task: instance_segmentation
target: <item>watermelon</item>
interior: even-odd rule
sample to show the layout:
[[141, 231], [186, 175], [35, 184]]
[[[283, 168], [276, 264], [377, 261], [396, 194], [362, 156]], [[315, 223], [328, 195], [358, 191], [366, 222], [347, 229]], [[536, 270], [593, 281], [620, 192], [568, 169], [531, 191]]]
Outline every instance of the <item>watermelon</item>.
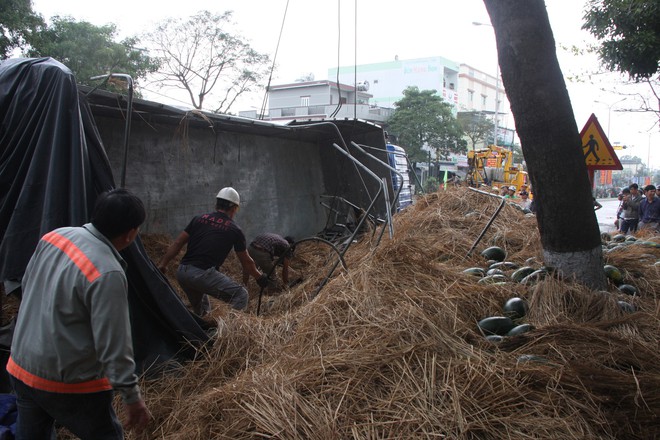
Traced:
[[619, 269], [612, 265], [605, 265], [604, 268], [605, 275], [606, 275], [608, 279], [612, 281], [617, 286], [623, 283], [623, 276]]
[[512, 320], [508, 317], [500, 316], [496, 316], [485, 318], [478, 322], [478, 326], [484, 335], [498, 335], [503, 336], [507, 334], [515, 325]]
[[617, 242], [621, 242], [625, 241], [626, 237], [624, 234], [618, 234], [612, 237], [612, 241]]
[[506, 257], [506, 253], [501, 247], [495, 246], [490, 246], [480, 253], [487, 260], [494, 260], [498, 262], [504, 261]]
[[496, 275], [488, 275], [482, 278], [478, 281], [478, 284], [489, 284], [504, 283], [508, 281], [508, 278], [504, 275], [498, 274], [494, 274]]
[[466, 274], [476, 276], [481, 278], [481, 277], [485, 276], [486, 272], [483, 268], [476, 267], [472, 267], [467, 269], [463, 270], [463, 273]]
[[515, 327], [508, 332], [506, 336], [516, 336], [527, 332], [531, 330], [533, 330], [533, 326], [529, 324], [522, 324]]
[[627, 302], [623, 301], [617, 301], [617, 303], [623, 312], [632, 313], [636, 311], [636, 307], [633, 305]]
[[546, 279], [544, 278], [548, 275], [548, 271], [544, 268], [541, 268], [524, 277], [520, 282], [522, 284], [528, 285], [532, 285], [541, 280]]
[[511, 274], [511, 279], [514, 281], [519, 282], [523, 281], [521, 280], [535, 271], [535, 269], [529, 266], [524, 266], [516, 270]]
[[503, 340], [503, 336], [499, 335], [488, 335], [484, 338], [489, 341], [493, 343], [498, 343], [502, 341]]
[[506, 276], [505, 272], [502, 270], [498, 268], [490, 268], [486, 273], [487, 276], [499, 275]]
[[638, 291], [637, 288], [632, 285], [628, 284], [622, 284], [617, 287], [620, 292], [621, 290], [621, 292], [629, 295], [634, 296], [638, 295]]
[[521, 318], [525, 316], [528, 310], [528, 306], [526, 302], [522, 298], [516, 297], [512, 297], [506, 301], [503, 308], [506, 316], [509, 316], [512, 320], [516, 320]]

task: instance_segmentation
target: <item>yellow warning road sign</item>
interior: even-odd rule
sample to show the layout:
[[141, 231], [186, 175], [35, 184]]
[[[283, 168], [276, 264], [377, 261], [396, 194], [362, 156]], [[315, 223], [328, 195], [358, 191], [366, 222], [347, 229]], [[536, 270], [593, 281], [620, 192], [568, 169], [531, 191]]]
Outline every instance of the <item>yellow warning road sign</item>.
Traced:
[[586, 165], [589, 170], [622, 170], [623, 168], [615, 152], [608, 139], [605, 135], [595, 115], [596, 114], [592, 114], [580, 134], [582, 141], [582, 147]]

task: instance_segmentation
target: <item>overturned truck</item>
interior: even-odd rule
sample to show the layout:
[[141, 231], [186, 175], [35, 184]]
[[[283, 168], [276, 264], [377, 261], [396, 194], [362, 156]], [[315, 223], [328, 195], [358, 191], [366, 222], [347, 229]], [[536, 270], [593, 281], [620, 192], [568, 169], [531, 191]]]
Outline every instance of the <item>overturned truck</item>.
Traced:
[[[20, 280], [40, 236], [57, 227], [84, 224], [99, 193], [118, 186], [115, 176], [121, 176], [121, 184], [142, 198], [149, 214], [143, 232], [173, 235], [179, 232], [193, 215], [212, 208], [218, 188], [233, 185], [240, 193], [243, 202], [239, 220], [248, 239], [265, 230], [303, 237], [315, 235], [337, 224], [368, 217], [391, 234], [391, 214], [398, 209], [398, 193], [393, 190], [383, 130], [375, 125], [354, 119], [313, 122], [296, 121], [286, 125], [196, 111], [188, 111], [132, 97], [132, 88], [126, 96], [78, 85], [69, 69], [52, 58], [6, 60], [0, 64], [0, 105], [2, 109], [0, 135], [0, 277], [6, 294], [20, 294]], [[155, 268], [139, 239], [122, 253], [128, 264], [129, 296], [136, 361], [141, 372], [154, 365], [191, 357], [195, 346], [208, 340], [205, 323], [189, 312], [165, 277]]]

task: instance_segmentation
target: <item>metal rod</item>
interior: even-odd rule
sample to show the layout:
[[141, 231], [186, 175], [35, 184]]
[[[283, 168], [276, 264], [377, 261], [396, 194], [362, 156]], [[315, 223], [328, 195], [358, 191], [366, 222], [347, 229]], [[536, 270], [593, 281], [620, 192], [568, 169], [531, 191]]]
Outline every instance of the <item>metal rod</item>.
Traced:
[[[379, 190], [372, 200], [365, 214], [361, 218], [346, 244], [342, 250], [340, 256], [343, 257], [349, 248], [358, 232], [359, 232], [369, 213], [373, 208], [377, 199], [384, 192], [383, 187], [384, 185], [381, 179], [376, 174], [345, 150], [335, 143], [333, 143], [332, 146], [342, 154], [346, 156], [357, 166], [361, 168], [370, 176], [379, 182]], [[316, 297], [332, 275], [339, 264], [339, 259], [331, 269], [325, 279], [311, 297], [312, 299]]]
[[465, 258], [469, 257], [472, 252], [476, 247], [481, 240], [500, 212], [505, 204], [506, 204], [506, 200], [502, 196], [496, 195], [479, 190], [474, 188], [468, 187], [469, 190], [485, 195], [492, 197], [500, 198], [501, 202], [499, 206], [482, 231], [468, 252]]

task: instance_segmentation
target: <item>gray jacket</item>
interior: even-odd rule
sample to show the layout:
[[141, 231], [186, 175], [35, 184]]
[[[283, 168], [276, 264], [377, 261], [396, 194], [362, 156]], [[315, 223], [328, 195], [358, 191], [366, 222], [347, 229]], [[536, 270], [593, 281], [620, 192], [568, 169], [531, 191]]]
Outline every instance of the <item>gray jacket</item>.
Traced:
[[80, 227], [60, 228], [43, 236], [28, 265], [22, 282], [23, 294], [12, 343], [10, 360], [7, 367], [8, 372], [29, 386], [46, 391], [64, 393], [87, 393], [115, 389], [120, 392], [126, 404], [140, 400], [134, 361], [128, 306], [125, 262], [111, 243], [91, 223]]
[[634, 198], [631, 194], [631, 199], [627, 201], [622, 203], [622, 207], [623, 211], [622, 215], [624, 219], [628, 220], [633, 219], [639, 219], [639, 206], [644, 197], [640, 193]]

